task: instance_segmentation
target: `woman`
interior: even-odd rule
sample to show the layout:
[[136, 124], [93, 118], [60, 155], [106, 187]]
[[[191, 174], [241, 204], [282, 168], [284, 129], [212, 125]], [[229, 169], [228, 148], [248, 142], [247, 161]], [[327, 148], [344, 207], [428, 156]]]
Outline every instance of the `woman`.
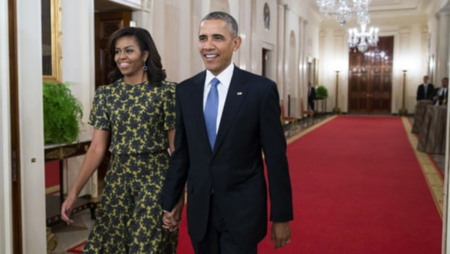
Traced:
[[[89, 178], [100, 164], [108, 147], [109, 137], [111, 137], [110, 151], [111, 157], [104, 183], [104, 190], [96, 222], [82, 253], [157, 253], [166, 254], [175, 253], [178, 235], [177, 231], [163, 229], [161, 224], [163, 212], [161, 206], [162, 188], [169, 162], [168, 148], [173, 151], [173, 146], [175, 119], [175, 84], [165, 81], [166, 74], [154, 42], [148, 31], [140, 28], [127, 27], [117, 31], [111, 36], [108, 47], [111, 58], [110, 63], [114, 70], [108, 75], [111, 80], [116, 80], [111, 85], [99, 87], [95, 95], [89, 122], [94, 128], [93, 136], [77, 179], [61, 209], [62, 219], [69, 224], [73, 222], [70, 217], [74, 201]], [[177, 207], [183, 206], [181, 197]]]

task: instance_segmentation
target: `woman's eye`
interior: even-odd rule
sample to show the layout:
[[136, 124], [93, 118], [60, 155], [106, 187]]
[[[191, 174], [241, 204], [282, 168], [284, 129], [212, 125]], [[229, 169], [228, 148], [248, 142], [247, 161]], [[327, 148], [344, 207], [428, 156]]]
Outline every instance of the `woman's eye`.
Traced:
[[116, 55], [121, 53], [119, 52], [121, 51], [116, 50], [115, 53]]
[[132, 53], [134, 51], [132, 50], [126, 50], [127, 53]]

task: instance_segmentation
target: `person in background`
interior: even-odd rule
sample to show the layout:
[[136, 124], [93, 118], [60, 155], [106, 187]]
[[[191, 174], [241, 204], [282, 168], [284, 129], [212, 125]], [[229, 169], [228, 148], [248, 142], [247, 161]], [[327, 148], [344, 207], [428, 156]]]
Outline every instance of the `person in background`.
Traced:
[[313, 111], [315, 110], [315, 105], [314, 100], [316, 99], [316, 95], [315, 88], [313, 87], [311, 82], [308, 82], [308, 98], [307, 100], [308, 104], [308, 108]]
[[170, 166], [164, 187], [163, 207], [165, 211], [163, 223], [165, 228], [170, 229], [177, 203], [187, 180], [187, 213], [188, 231], [196, 254], [257, 254], [257, 245], [267, 233], [267, 189], [264, 171], [263, 152], [266, 164], [270, 193], [270, 218], [272, 222], [271, 235], [275, 248], [283, 247], [290, 242], [291, 236], [289, 221], [293, 220], [292, 192], [286, 153], [286, 141], [280, 119], [281, 112], [277, 87], [273, 81], [240, 69], [232, 63], [233, 52], [238, 50], [241, 44], [236, 20], [229, 14], [222, 12], [212, 12], [205, 16], [200, 23], [198, 51], [207, 69], [177, 85], [176, 98], [176, 111], [177, 115], [175, 145], [175, 150], [171, 157]]
[[448, 99], [448, 77], [444, 77], [441, 82], [442, 86], [441, 87], [436, 89], [432, 98], [433, 101], [435, 105], [447, 105]]
[[[178, 235], [177, 230], [168, 231], [161, 228], [162, 212], [162, 188], [169, 165], [169, 156], [168, 149], [173, 152], [174, 147], [173, 143], [175, 132], [175, 84], [165, 81], [166, 74], [154, 42], [148, 31], [140, 28], [127, 27], [117, 31], [111, 35], [108, 47], [112, 71], [108, 76], [114, 83], [98, 88], [95, 95], [89, 121], [94, 128], [91, 144], [87, 152], [78, 177], [61, 208], [61, 218], [69, 224], [73, 222], [70, 217], [75, 201], [86, 182], [100, 164], [108, 147], [110, 136], [112, 141], [109, 147], [111, 156], [104, 183], [104, 188], [100, 206], [95, 224], [82, 253], [143, 253], [176, 254]], [[175, 206], [182, 206], [183, 202], [180, 198]]]
[[434, 91], [434, 87], [433, 84], [428, 83], [429, 79], [429, 77], [425, 75], [424, 77], [423, 75], [423, 83], [418, 86], [416, 98], [417, 101], [422, 100], [432, 100], [433, 95]]

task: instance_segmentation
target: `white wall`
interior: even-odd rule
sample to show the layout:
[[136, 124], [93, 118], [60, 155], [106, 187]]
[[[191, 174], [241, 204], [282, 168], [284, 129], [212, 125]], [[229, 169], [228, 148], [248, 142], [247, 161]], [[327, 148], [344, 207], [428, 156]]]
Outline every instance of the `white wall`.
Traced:
[[20, 137], [21, 159], [20, 157], [21, 169], [22, 220], [23, 240], [23, 253], [46, 253], [45, 186], [44, 161], [44, 152], [42, 98], [42, 67], [41, 34], [41, 6], [40, 1], [17, 1], [17, 30], [18, 56], [17, 63], [19, 67], [18, 72]]
[[12, 254], [12, 225], [11, 202], [11, 176], [10, 172], [11, 166], [10, 157], [11, 159], [10, 146], [10, 124], [9, 75], [9, 70], [8, 29], [8, 5], [7, 1], [0, 1], [0, 55], [4, 57], [0, 57], [0, 140], [0, 221], [0, 253], [8, 254]]
[[[62, 34], [61, 38], [62, 46], [62, 81], [72, 83], [71, 89], [74, 96], [82, 103], [83, 109], [83, 123], [80, 127], [80, 133], [79, 137], [80, 141], [90, 140], [93, 132], [93, 127], [87, 124], [95, 91], [95, 41], [94, 18], [94, 1], [83, 1], [61, 0], [61, 26]], [[84, 156], [72, 157], [65, 162], [64, 176], [64, 186], [65, 192], [68, 192], [74, 183], [81, 167]], [[95, 197], [97, 196], [97, 181], [91, 179], [86, 185], [80, 193], [80, 195], [91, 194]], [[83, 18], [79, 19], [82, 12]], [[94, 174], [93, 179], [96, 179], [96, 174]]]

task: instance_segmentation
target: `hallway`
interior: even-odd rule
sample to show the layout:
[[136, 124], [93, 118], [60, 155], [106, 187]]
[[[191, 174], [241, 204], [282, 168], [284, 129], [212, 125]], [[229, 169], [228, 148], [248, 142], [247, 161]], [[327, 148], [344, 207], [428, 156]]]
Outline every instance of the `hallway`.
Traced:
[[[409, 123], [406, 118], [402, 119], [397, 117], [327, 116], [314, 119], [314, 125], [310, 125], [311, 121], [300, 121], [290, 130], [286, 126], [288, 145], [288, 157], [290, 164], [294, 195], [295, 219], [292, 225], [293, 235], [293, 243], [285, 249], [283, 253], [396, 253], [425, 253], [439, 253], [442, 222], [424, 178], [413, 154], [414, 149], [405, 138], [387, 145], [383, 145], [387, 140], [391, 140], [406, 131]], [[75, 216], [76, 223], [69, 228], [61, 224], [52, 229], [59, 238], [58, 254], [66, 254], [65, 250], [83, 241], [92, 226], [89, 213], [81, 213]], [[185, 231], [181, 231], [179, 243], [179, 254], [190, 254], [190, 243]], [[364, 158], [371, 155], [365, 151], [377, 156], [387, 155], [398, 162], [387, 160], [383, 162]], [[266, 239], [261, 244], [259, 253], [272, 253], [271, 248], [272, 244]], [[347, 151], [344, 147], [349, 147], [341, 141], [345, 140], [358, 150]], [[362, 133], [372, 133], [377, 136], [363, 138]], [[409, 149], [406, 153], [414, 157], [405, 157], [401, 154], [404, 149]], [[324, 239], [328, 239], [326, 244], [322, 248], [317, 248]], [[404, 166], [388, 167], [393, 163], [400, 163]], [[322, 147], [325, 139], [331, 148]], [[365, 131], [360, 134], [356, 131], [359, 126]], [[352, 200], [346, 200], [343, 195], [353, 196]], [[383, 195], [376, 194], [381, 186], [386, 191], [380, 190]], [[361, 157], [361, 160], [351, 160], [352, 156]], [[362, 235], [358, 232], [371, 229]], [[386, 176], [381, 172], [392, 172]], [[334, 230], [338, 230], [339, 234], [335, 235]], [[397, 239], [395, 245], [392, 239]], [[367, 250], [369, 245], [372, 252]], [[185, 230], [186, 222], [182, 226]], [[335, 159], [329, 160], [330, 156]]]

